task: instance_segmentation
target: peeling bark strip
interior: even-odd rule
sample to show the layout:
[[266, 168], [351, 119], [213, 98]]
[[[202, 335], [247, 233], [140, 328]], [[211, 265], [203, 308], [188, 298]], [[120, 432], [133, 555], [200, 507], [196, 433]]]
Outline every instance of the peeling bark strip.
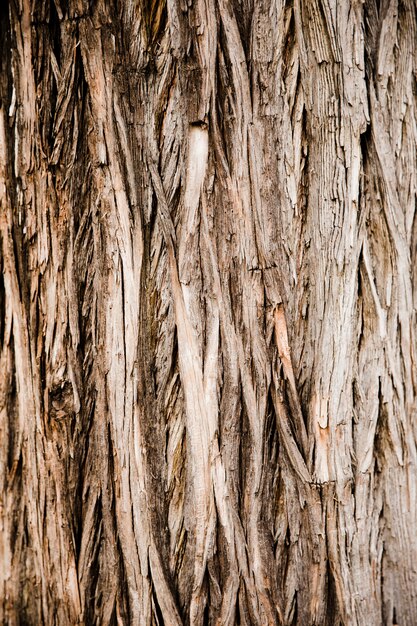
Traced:
[[0, 9], [0, 623], [10, 625], [301, 625], [415, 625], [417, 618], [416, 369], [417, 245], [417, 26], [413, 0], [355, 1], [121, 0], [9, 0]]

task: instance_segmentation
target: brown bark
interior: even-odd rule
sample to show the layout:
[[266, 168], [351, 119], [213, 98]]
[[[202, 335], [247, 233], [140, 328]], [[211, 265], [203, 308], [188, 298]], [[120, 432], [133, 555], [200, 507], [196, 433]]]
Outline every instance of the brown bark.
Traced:
[[11, 0], [0, 8], [0, 248], [0, 622], [9, 625], [333, 625], [415, 624], [417, 619], [416, 458], [416, 342], [417, 12], [413, 0], [256, 0], [53, 0]]

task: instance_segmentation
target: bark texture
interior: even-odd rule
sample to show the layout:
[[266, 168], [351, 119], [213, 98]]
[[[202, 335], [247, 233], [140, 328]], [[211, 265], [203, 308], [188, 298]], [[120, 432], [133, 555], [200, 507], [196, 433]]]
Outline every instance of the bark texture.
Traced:
[[0, 622], [9, 625], [216, 626], [417, 624], [417, 457], [416, 453], [417, 159], [417, 12], [414, 0], [9, 0], [0, 7], [0, 369]]

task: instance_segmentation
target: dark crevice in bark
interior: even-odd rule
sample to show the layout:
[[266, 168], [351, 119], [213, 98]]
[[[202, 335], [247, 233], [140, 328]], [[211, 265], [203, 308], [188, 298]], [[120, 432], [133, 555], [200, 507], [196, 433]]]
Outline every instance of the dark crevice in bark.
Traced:
[[167, 8], [165, 0], [160, 1], [156, 0], [146, 0], [143, 4], [143, 11], [148, 49], [153, 53], [156, 45], [164, 32], [167, 24]]
[[378, 423], [375, 435], [374, 450], [375, 468], [377, 472], [382, 472], [384, 467], [387, 451], [392, 448], [392, 442], [389, 433], [388, 417], [386, 404], [384, 401], [381, 378], [379, 378], [378, 383], [379, 384], [378, 391], [379, 410], [378, 411]]
[[[3, 349], [4, 345], [5, 334], [5, 330], [6, 318], [5, 319], [6, 311], [6, 296], [4, 280], [4, 263], [3, 254], [0, 257], [0, 348]], [[0, 235], [0, 250], [3, 250], [3, 243]]]
[[327, 601], [326, 622], [328, 626], [338, 625], [342, 626], [344, 622], [340, 619], [340, 615], [337, 604], [337, 597], [335, 589], [335, 583], [334, 578], [331, 572], [331, 568], [328, 563], [327, 570]]
[[272, 476], [277, 468], [277, 462], [279, 451], [279, 446], [278, 433], [276, 425], [276, 417], [271, 392], [269, 388], [267, 404], [265, 426], [265, 446], [266, 466], [272, 469]]
[[11, 78], [10, 72], [11, 62], [12, 38], [9, 15], [9, 2], [2, 2], [0, 8], [0, 48], [1, 52], [0, 57], [0, 107], [4, 108], [7, 112], [9, 110], [11, 101], [13, 84]]
[[59, 18], [55, 2], [54, 0], [50, 0], [49, 16], [48, 25], [49, 26], [48, 30], [50, 37], [51, 47], [55, 55], [57, 61], [59, 66], [61, 63], [61, 21]]
[[153, 591], [152, 596], [152, 601], [154, 605], [155, 609], [155, 614], [152, 618], [156, 620], [156, 624], [159, 626], [164, 626], [165, 624], [163, 617], [163, 616], [158, 600], [158, 595], [155, 591], [155, 589], [153, 585], [152, 586]]
[[[84, 581], [86, 597], [86, 604], [84, 609], [85, 613], [85, 620], [89, 623], [96, 624], [96, 617], [95, 613], [96, 603], [96, 593], [97, 585], [100, 573], [100, 564], [99, 562], [100, 546], [102, 539], [102, 511], [101, 500], [99, 496], [94, 503], [94, 511], [92, 521], [94, 525], [94, 531], [91, 538], [90, 555], [88, 573], [88, 580]], [[85, 496], [89, 495], [86, 492]]]
[[250, 44], [252, 23], [254, 11], [254, 0], [233, 0], [232, 3], [236, 18], [236, 22], [239, 30], [240, 37], [246, 58], [249, 63]]
[[250, 448], [247, 443], [248, 442], [249, 424], [246, 412], [243, 406], [239, 406], [238, 411], [240, 415], [240, 432], [241, 434], [239, 442], [239, 457], [242, 461], [239, 465], [239, 474], [238, 497], [238, 508], [239, 514], [244, 524], [245, 516], [245, 507], [244, 496], [246, 489], [246, 476], [244, 470], [248, 462], [248, 456], [250, 453]]

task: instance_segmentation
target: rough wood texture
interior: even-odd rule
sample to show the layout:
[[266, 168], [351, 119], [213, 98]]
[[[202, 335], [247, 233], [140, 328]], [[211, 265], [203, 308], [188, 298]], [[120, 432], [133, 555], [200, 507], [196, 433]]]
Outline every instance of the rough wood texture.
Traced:
[[415, 625], [417, 620], [416, 427], [417, 185], [416, 4], [411, 0], [11, 0], [0, 7], [0, 240], [0, 623], [10, 625], [191, 625]]

